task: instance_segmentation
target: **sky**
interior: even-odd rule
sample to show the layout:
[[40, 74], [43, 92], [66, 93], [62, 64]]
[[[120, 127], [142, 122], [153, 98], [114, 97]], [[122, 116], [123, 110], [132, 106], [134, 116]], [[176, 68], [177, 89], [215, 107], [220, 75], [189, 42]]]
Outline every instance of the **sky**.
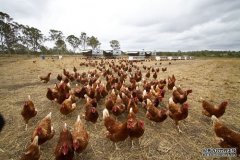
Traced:
[[62, 31], [66, 37], [71, 34], [79, 37], [82, 32], [86, 32], [88, 36], [96, 36], [101, 43], [101, 49], [111, 49], [109, 41], [114, 40], [119, 40], [121, 49], [125, 51], [138, 50], [176, 51], [217, 50], [240, 50], [240, 0], [0, 0], [0, 11], [7, 13], [17, 22], [23, 24], [35, 27], [41, 30], [47, 36], [50, 29], [54, 29]]

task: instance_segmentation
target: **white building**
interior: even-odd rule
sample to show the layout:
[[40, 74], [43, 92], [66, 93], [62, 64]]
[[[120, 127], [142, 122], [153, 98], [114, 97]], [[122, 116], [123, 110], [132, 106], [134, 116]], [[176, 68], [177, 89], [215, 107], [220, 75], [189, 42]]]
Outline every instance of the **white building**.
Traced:
[[113, 51], [113, 56], [119, 56], [123, 53], [122, 52], [121, 50], [113, 50], [112, 53]]
[[145, 56], [145, 51], [139, 51], [139, 55], [141, 56]]
[[103, 54], [103, 50], [97, 49], [92, 51], [92, 55], [97, 56], [102, 56]]
[[145, 60], [145, 56], [129, 56], [128, 59], [130, 61], [144, 61]]

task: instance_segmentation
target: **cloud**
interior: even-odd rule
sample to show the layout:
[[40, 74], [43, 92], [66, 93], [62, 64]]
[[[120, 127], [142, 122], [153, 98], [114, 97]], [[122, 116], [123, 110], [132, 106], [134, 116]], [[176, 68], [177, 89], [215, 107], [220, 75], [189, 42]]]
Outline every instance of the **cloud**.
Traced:
[[151, 0], [98, 0], [71, 0], [67, 1], [63, 0], [36, 0], [32, 1], [26, 0], [2, 0], [0, 10], [9, 14], [18, 22], [39, 28], [47, 36], [49, 29], [54, 29], [61, 30], [66, 36], [72, 34], [80, 36], [81, 32], [86, 32], [89, 36], [94, 35], [100, 40], [102, 49], [110, 49], [109, 41], [113, 39], [119, 40], [122, 50], [139, 50], [143, 49], [150, 50], [169, 50], [173, 51], [182, 50], [221, 49], [228, 50], [240, 50], [240, 9], [240, 0], [200, 0], [171, 0], [167, 1]]
[[44, 13], [44, 12], [47, 6], [47, 0], [36, 0], [32, 1], [26, 0], [3, 0], [1, 3], [1, 10], [5, 12], [10, 14], [10, 16], [11, 16], [18, 19], [27, 18], [38, 18], [45, 14]]

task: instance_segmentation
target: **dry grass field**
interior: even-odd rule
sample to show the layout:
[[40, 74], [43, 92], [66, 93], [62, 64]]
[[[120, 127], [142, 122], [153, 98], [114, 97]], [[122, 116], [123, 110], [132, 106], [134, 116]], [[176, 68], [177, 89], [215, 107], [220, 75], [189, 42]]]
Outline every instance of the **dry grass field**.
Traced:
[[[144, 62], [145, 65], [156, 67], [167, 67], [167, 71], [163, 73], [160, 71], [158, 75], [159, 79], [167, 78], [168, 75], [174, 74], [177, 80], [176, 85], [180, 85], [185, 89], [191, 88], [194, 92], [189, 95], [188, 100], [190, 106], [188, 119], [180, 122], [180, 127], [184, 133], [179, 134], [172, 120], [168, 118], [163, 123], [153, 126], [149, 120], [145, 117], [145, 110], [140, 108], [137, 117], [145, 121], [145, 132], [140, 141], [140, 145], [131, 151], [131, 142], [129, 138], [124, 142], [119, 143], [120, 150], [116, 152], [114, 146], [104, 135], [106, 129], [103, 124], [102, 117], [102, 111], [104, 107], [104, 101], [100, 102], [98, 109], [100, 116], [97, 123], [97, 130], [92, 123], [88, 123], [83, 120], [90, 134], [90, 141], [88, 146], [81, 156], [75, 156], [75, 159], [93, 160], [112, 159], [116, 160], [133, 159], [140, 160], [181, 159], [185, 160], [190, 159], [214, 159], [201, 156], [203, 148], [219, 147], [214, 139], [214, 134], [211, 120], [202, 115], [202, 111], [201, 104], [199, 100], [202, 97], [216, 104], [224, 100], [229, 101], [229, 106], [221, 119], [228, 126], [240, 133], [240, 59], [235, 59], [213, 58], [211, 59], [197, 59], [189, 61], [173, 61], [170, 66], [167, 61], [163, 61], [161, 65], [155, 65], [155, 61], [149, 62]], [[6, 126], [0, 134], [0, 160], [17, 160], [29, 144], [33, 130], [38, 122], [50, 112], [52, 112], [52, 120], [56, 133], [52, 139], [41, 146], [41, 160], [50, 160], [54, 159], [54, 150], [57, 144], [60, 132], [65, 121], [71, 129], [76, 120], [78, 114], [83, 114], [83, 106], [84, 100], [78, 101], [76, 109], [66, 117], [62, 116], [59, 110], [60, 106], [51, 102], [46, 98], [47, 87], [53, 87], [58, 73], [62, 73], [62, 68], [72, 71], [74, 65], [81, 74], [84, 71], [92, 70], [95, 68], [79, 66], [81, 59], [73, 57], [65, 57], [61, 60], [57, 60], [53, 61], [49, 59], [42, 60], [38, 57], [16, 56], [0, 57], [0, 111], [4, 116], [6, 120]], [[21, 115], [23, 104], [29, 94], [38, 110], [38, 115], [30, 120], [28, 130], [25, 132], [25, 125]], [[37, 75], [45, 75], [49, 72], [53, 73], [50, 82], [46, 84], [40, 82]], [[167, 104], [168, 100], [171, 95], [172, 91], [167, 91], [163, 102]], [[72, 88], [76, 83], [72, 83]], [[122, 116], [120, 120], [126, 117]], [[36, 63], [32, 62], [36, 59]]]

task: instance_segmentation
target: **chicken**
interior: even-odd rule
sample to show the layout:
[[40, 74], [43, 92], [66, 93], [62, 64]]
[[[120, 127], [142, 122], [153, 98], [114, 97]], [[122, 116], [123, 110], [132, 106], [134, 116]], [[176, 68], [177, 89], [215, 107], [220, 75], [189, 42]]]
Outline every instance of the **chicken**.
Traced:
[[93, 99], [88, 96], [89, 95], [84, 95], [85, 99], [86, 99], [86, 103], [90, 103], [93, 107], [97, 108], [97, 104], [98, 106], [96, 98]]
[[76, 87], [74, 91], [74, 95], [79, 98], [86, 98], [84, 96], [87, 92], [87, 87], [85, 86], [84, 85], [81, 89], [77, 84]]
[[67, 69], [63, 69], [63, 74], [67, 77], [71, 74], [67, 71], [65, 70]]
[[48, 90], [46, 96], [50, 101], [54, 101], [55, 100], [56, 101], [58, 97], [57, 83], [56, 85], [55, 83], [55, 88], [50, 89], [52, 88], [47, 88]]
[[108, 94], [108, 92], [105, 86], [101, 84], [99, 86], [99, 90], [102, 96], [102, 97], [106, 97]]
[[138, 102], [137, 96], [135, 99], [132, 97], [131, 97], [128, 104], [127, 109], [128, 113], [130, 110], [130, 108], [132, 108], [134, 113], [136, 114], [138, 111], [139, 110], [137, 105], [135, 101], [136, 98]]
[[37, 109], [35, 109], [34, 105], [31, 99], [30, 95], [28, 95], [28, 99], [29, 100], [25, 101], [23, 108], [23, 111], [22, 109], [21, 114], [24, 119], [26, 125], [25, 130], [27, 130], [27, 128], [29, 120], [37, 115]]
[[77, 72], [77, 70], [75, 66], [74, 65], [73, 71], [76, 72]]
[[132, 108], [130, 108], [130, 111], [128, 115], [127, 126], [130, 139], [131, 137], [132, 143], [132, 148], [134, 148], [134, 141], [133, 141], [135, 138], [139, 140], [139, 139], [144, 133], [145, 128], [144, 126], [144, 122], [142, 120], [138, 120], [136, 117], [135, 113], [134, 113]]
[[40, 158], [41, 153], [40, 152], [40, 146], [38, 144], [38, 136], [35, 136], [32, 143], [28, 146], [25, 153], [23, 153], [20, 160], [39, 160]]
[[124, 105], [127, 106], [129, 102], [129, 98], [125, 95], [126, 94], [122, 92], [121, 94], [122, 100]]
[[50, 81], [50, 77], [51, 73], [48, 73], [47, 76], [38, 76], [41, 81], [43, 81], [43, 83], [48, 83]]
[[112, 111], [113, 115], [118, 116], [124, 112], [125, 112], [126, 108], [126, 106], [124, 105], [122, 100], [118, 94], [117, 96], [116, 103], [114, 105], [112, 109]]
[[174, 120], [177, 128], [180, 134], [181, 133], [183, 132], [180, 130], [178, 122], [181, 120], [186, 119], [188, 115], [188, 111], [189, 105], [188, 103], [181, 104], [177, 103], [174, 102], [172, 96], [169, 100], [169, 102], [168, 106], [169, 112], [168, 114], [170, 118]]
[[91, 103], [88, 103], [88, 105], [85, 105], [85, 120], [88, 121], [89, 121], [95, 124], [95, 130], [96, 128], [96, 124], [94, 123], [96, 123], [99, 116], [98, 112], [95, 107], [93, 107]]
[[87, 85], [87, 94], [90, 98], [94, 99], [92, 98], [96, 98], [94, 97], [95, 95], [95, 90], [91, 87], [89, 86], [91, 85]]
[[132, 95], [133, 97], [138, 99], [139, 102], [143, 102], [143, 92], [139, 89], [138, 85], [135, 90], [132, 91]]
[[189, 94], [193, 92], [191, 91], [193, 90], [189, 89], [185, 91], [183, 91], [180, 87], [179, 85], [178, 89], [175, 85], [173, 88], [173, 94], [172, 92], [173, 97], [173, 101], [176, 103], [178, 103], [182, 104], [186, 102], [187, 100], [188, 93]]
[[57, 87], [57, 94], [55, 99], [54, 99], [57, 103], [62, 104], [65, 99], [69, 98], [70, 94], [70, 88], [71, 90], [70, 85], [70, 83], [66, 83], [63, 81], [61, 81], [59, 85]]
[[108, 97], [105, 101], [105, 106], [108, 110], [112, 110], [113, 107], [115, 102], [110, 98], [112, 97]]
[[240, 152], [240, 133], [232, 130], [233, 129], [230, 129], [221, 122], [219, 120], [215, 115], [212, 115], [211, 118], [213, 122], [213, 128], [215, 133], [219, 140], [220, 140], [218, 144], [222, 147], [225, 148], [235, 148], [237, 149], [237, 153], [239, 156]]
[[175, 85], [175, 83], [176, 79], [174, 75], [171, 76], [173, 77], [168, 76], [168, 84], [167, 85], [169, 90], [172, 90]]
[[112, 92], [111, 92], [109, 97], [115, 102], [117, 98], [117, 97], [116, 93], [114, 89], [112, 89]]
[[55, 159], [58, 160], [73, 160], [74, 156], [73, 141], [72, 135], [70, 131], [67, 129], [67, 125], [65, 122], [63, 130], [61, 131], [57, 146], [56, 146], [55, 150], [54, 154], [55, 152]]
[[30, 140], [33, 140], [35, 136], [38, 136], [38, 144], [40, 145], [47, 141], [48, 140], [49, 140], [54, 137], [55, 131], [51, 125], [51, 111], [46, 117], [42, 119], [34, 130], [32, 135], [32, 139]]
[[154, 72], [153, 77], [155, 80], [157, 78], [157, 74], [158, 73]]
[[163, 72], [167, 71], [167, 67], [163, 68], [162, 69]]
[[150, 71], [148, 71], [145, 76], [147, 78], [151, 77], [150, 76]]
[[75, 152], [80, 153], [84, 151], [82, 150], [85, 150], [88, 144], [89, 140], [89, 138], [90, 138], [88, 133], [85, 127], [80, 118], [80, 116], [79, 114], [76, 123], [75, 121], [74, 127], [72, 132], [73, 142], [73, 148]]
[[167, 110], [165, 109], [159, 109], [155, 107], [154, 106], [151, 101], [152, 100], [147, 99], [147, 108], [146, 117], [150, 120], [156, 122], [162, 122], [167, 119]]
[[128, 138], [128, 133], [127, 122], [121, 123], [122, 122], [117, 122], [111, 115], [110, 117], [108, 110], [105, 108], [103, 111], [103, 116], [104, 124], [107, 130], [107, 134], [106, 137], [112, 141], [115, 145], [115, 149], [118, 150], [120, 150], [119, 149], [116, 143], [122, 141], [123, 141]]
[[57, 80], [60, 81], [63, 79], [62, 75], [60, 74], [57, 75]]
[[225, 112], [227, 105], [228, 107], [228, 102], [226, 101], [224, 101], [217, 106], [218, 105], [214, 105], [210, 103], [202, 98], [201, 97], [202, 105], [202, 109], [203, 107], [202, 114], [209, 117], [212, 117], [210, 116], [214, 115], [218, 118], [222, 116]]
[[66, 115], [70, 113], [74, 110], [75, 110], [76, 106], [76, 102], [75, 104], [72, 99], [72, 95], [70, 95], [69, 98], [64, 100], [61, 106], [60, 111], [63, 115]]
[[95, 91], [95, 96], [94, 96], [97, 102], [99, 102], [103, 97], [101, 94], [101, 92], [99, 86], [97, 84]]

